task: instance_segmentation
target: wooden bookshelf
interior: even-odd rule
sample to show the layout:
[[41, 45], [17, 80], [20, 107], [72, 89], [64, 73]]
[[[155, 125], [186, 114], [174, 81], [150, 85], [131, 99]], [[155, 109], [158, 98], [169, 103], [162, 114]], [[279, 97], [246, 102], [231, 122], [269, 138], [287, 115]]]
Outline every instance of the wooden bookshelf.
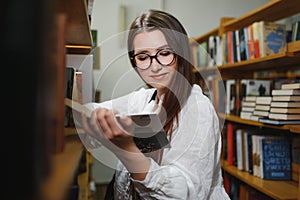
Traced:
[[[195, 69], [195, 73], [200, 73], [204, 77], [222, 77], [223, 80], [234, 79], [238, 82], [242, 79], [258, 79], [286, 78], [292, 80], [300, 77], [298, 72], [300, 65], [300, 41], [296, 41], [287, 43], [287, 48], [285, 52], [272, 55], [234, 63], [230, 64], [224, 64], [220, 66], [213, 66], [201, 67]], [[239, 17], [225, 20], [220, 20], [219, 26], [198, 37], [193, 38], [194, 43], [191, 44], [194, 45], [199, 44], [204, 41], [208, 41], [209, 36], [216, 35], [221, 36], [228, 31], [238, 30], [251, 24], [257, 21], [275, 21], [284, 19], [300, 13], [300, 0], [291, 1], [287, 2], [283, 0], [273, 0]], [[222, 167], [224, 171], [244, 182], [250, 186], [275, 199], [291, 199], [300, 200], [299, 165], [295, 163], [292, 163], [292, 181], [269, 181], [253, 176], [247, 172], [238, 170], [235, 166], [228, 166], [226, 161], [222, 161]], [[261, 130], [273, 130], [278, 133], [288, 133], [291, 137], [300, 135], [300, 125], [276, 125], [266, 124], [251, 120], [243, 119], [238, 116], [223, 114], [225, 113], [218, 113], [220, 119], [239, 125], [257, 128]], [[266, 71], [275, 72], [273, 77], [268, 76], [264, 77], [258, 77], [260, 73]], [[199, 81], [201, 86], [204, 81]], [[221, 76], [214, 76], [219, 74]]]
[[239, 17], [224, 23], [223, 31], [225, 32], [231, 30], [236, 30], [246, 26], [247, 25], [252, 24], [253, 22], [262, 20], [269, 21], [275, 21], [289, 17], [300, 12], [300, 0], [295, 0], [287, 2], [283, 0], [272, 0], [264, 5]]
[[88, 18], [87, 1], [85, 0], [59, 0], [61, 1], [56, 1], [57, 5], [56, 5], [58, 12], [67, 13], [66, 41], [66, 45], [67, 53], [82, 54], [87, 54], [91, 52], [92, 46], [92, 39], [90, 27], [90, 22]]
[[69, 188], [71, 184], [79, 163], [81, 156], [82, 156], [83, 146], [79, 138], [66, 138], [66, 143], [63, 152], [53, 155], [51, 159], [51, 171], [48, 177], [42, 185], [43, 200], [64, 200], [70, 188]]
[[222, 161], [222, 168], [228, 173], [249, 185], [250, 186], [271, 197], [277, 200], [297, 200], [298, 198], [298, 186], [297, 182], [293, 181], [276, 181], [264, 180], [258, 177], [252, 175], [247, 172], [239, 170], [234, 166], [228, 166], [226, 161]]
[[300, 134], [300, 125], [279, 125], [281, 126], [265, 124], [263, 123], [251, 120], [243, 119], [238, 116], [223, 114], [225, 113], [218, 113], [219, 117], [226, 120], [227, 121], [229, 121], [240, 124], [254, 126], [262, 128], [263, 127], [270, 128], [274, 129], [281, 130], [289, 131], [293, 133]]
[[[78, 178], [77, 175], [79, 164], [81, 164], [81, 160], [84, 148], [79, 136], [84, 131], [77, 129], [60, 127], [64, 132], [64, 147], [62, 151], [51, 155], [50, 162], [50, 172], [46, 179], [41, 186], [42, 200], [65, 200], [71, 190], [71, 186], [74, 180]], [[66, 22], [64, 27], [65, 33], [58, 38], [64, 42], [62, 47], [65, 51], [56, 52], [55, 56], [59, 56], [64, 58], [66, 54], [89, 54], [92, 48], [92, 39], [90, 26], [90, 22], [88, 17], [87, 0], [60, 0], [52, 2], [54, 7], [52, 15], [60, 15], [66, 16]], [[85, 179], [80, 183], [87, 185], [90, 183]], [[62, 109], [64, 106], [64, 100], [62, 97]], [[59, 87], [63, 88], [64, 81], [62, 83]], [[52, 30], [55, 34], [58, 30]], [[49, 54], [54, 54], [53, 52], [49, 52]]]

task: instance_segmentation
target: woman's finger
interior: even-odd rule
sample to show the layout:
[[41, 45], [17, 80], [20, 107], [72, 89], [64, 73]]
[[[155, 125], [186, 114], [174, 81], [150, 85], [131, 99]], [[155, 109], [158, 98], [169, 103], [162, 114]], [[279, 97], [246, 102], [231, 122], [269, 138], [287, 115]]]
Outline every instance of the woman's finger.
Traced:
[[107, 122], [107, 119], [110, 111], [106, 109], [100, 109], [95, 112], [96, 118], [96, 120], [99, 124], [106, 138], [111, 138], [112, 134], [111, 128], [110, 127]]

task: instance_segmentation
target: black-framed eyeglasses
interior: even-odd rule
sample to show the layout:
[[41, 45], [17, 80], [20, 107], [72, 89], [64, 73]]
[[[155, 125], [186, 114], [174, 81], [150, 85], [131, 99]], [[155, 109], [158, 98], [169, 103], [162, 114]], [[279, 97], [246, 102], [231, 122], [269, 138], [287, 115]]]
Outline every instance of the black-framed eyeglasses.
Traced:
[[152, 59], [155, 58], [158, 63], [163, 66], [167, 66], [173, 63], [175, 59], [176, 55], [174, 51], [170, 48], [163, 48], [165, 49], [160, 49], [160, 50], [156, 52], [156, 54], [152, 56], [146, 53], [139, 53], [132, 56], [131, 58], [134, 62], [135, 66], [139, 68], [144, 70], [149, 68], [150, 67], [152, 63]]

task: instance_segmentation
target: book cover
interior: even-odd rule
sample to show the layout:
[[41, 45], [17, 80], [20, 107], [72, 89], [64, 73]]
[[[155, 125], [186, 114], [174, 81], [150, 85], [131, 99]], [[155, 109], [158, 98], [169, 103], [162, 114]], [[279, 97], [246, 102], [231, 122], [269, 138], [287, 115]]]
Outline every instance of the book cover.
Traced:
[[268, 180], [291, 180], [291, 153], [290, 144], [288, 139], [283, 137], [267, 137], [262, 139], [262, 151], [263, 175], [263, 179]]
[[216, 48], [217, 50], [216, 46], [217, 44], [216, 40], [216, 36], [211, 35], [210, 37], [209, 35], [208, 44], [208, 51], [209, 57], [208, 62], [208, 66], [215, 66], [216, 64]]
[[229, 79], [231, 80], [226, 80], [225, 86], [226, 94], [226, 100], [225, 104], [226, 102], [225, 108], [226, 114], [230, 114], [234, 113], [235, 105], [235, 97], [236, 99], [235, 90], [235, 80], [233, 79]]
[[259, 46], [259, 33], [258, 26], [258, 22], [254, 22], [253, 24], [252, 22], [252, 27], [253, 37], [255, 52], [255, 58], [259, 58], [260, 57]]
[[255, 49], [255, 43], [253, 37], [253, 31], [252, 24], [251, 24], [246, 27], [248, 36], [248, 41], [247, 43], [248, 47], [249, 59], [252, 60], [250, 59], [255, 59], [255, 54], [256, 56]]
[[259, 41], [260, 57], [264, 57], [267, 56], [284, 52], [286, 52], [287, 47], [286, 40], [286, 26], [287, 25], [274, 22], [266, 21], [260, 21], [258, 23], [259, 37]]
[[236, 40], [235, 44], [236, 52], [236, 60], [237, 62], [241, 62], [241, 58], [240, 45], [239, 30], [235, 30], [234, 32], [235, 36], [235, 40]]
[[241, 61], [247, 60], [246, 49], [246, 45], [245, 36], [243, 28], [238, 30], [239, 36], [239, 41], [240, 53], [240, 57]]
[[243, 79], [241, 80], [243, 97], [244, 98], [247, 96], [270, 96], [271, 86], [271, 80], [267, 80], [249, 79]]

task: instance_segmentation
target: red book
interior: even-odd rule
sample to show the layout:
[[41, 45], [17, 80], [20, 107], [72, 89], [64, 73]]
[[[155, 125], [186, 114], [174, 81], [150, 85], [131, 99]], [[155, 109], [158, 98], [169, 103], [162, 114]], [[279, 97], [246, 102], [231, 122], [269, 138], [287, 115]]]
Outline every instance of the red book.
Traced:
[[234, 132], [233, 125], [230, 123], [228, 123], [227, 126], [227, 162], [229, 166], [230, 166], [234, 165], [235, 157], [235, 151], [234, 144], [235, 146], [234, 137]]

